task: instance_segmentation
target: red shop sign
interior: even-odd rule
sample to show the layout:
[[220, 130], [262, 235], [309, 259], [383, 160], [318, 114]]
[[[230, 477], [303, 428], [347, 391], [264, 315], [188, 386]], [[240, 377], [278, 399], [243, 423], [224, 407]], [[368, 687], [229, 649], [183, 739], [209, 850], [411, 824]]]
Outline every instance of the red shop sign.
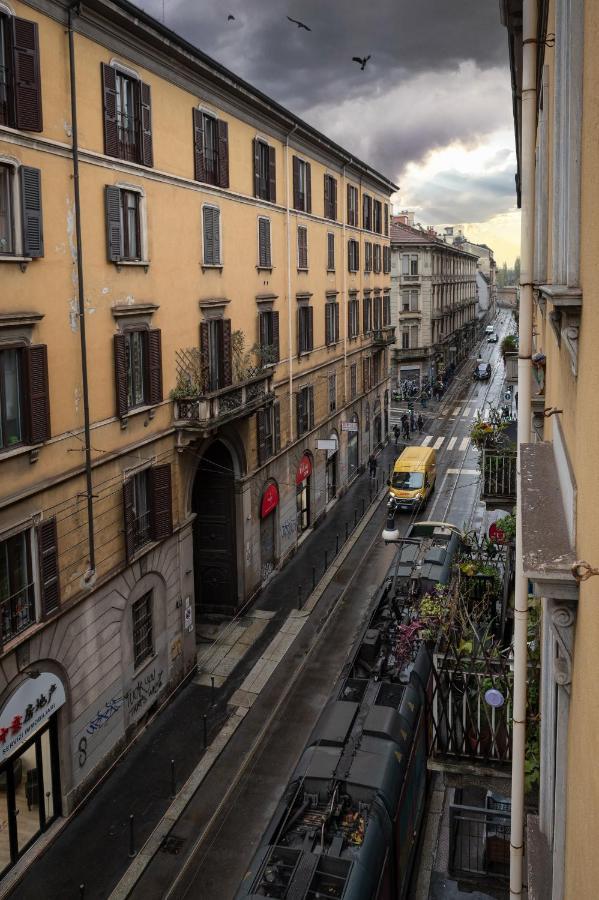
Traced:
[[277, 506], [279, 502], [279, 495], [277, 487], [274, 483], [271, 483], [265, 490], [262, 496], [260, 515], [262, 519], [269, 515]]
[[312, 471], [312, 466], [310, 457], [306, 454], [305, 454], [300, 461], [296, 475], [296, 484], [299, 485], [311, 475]]

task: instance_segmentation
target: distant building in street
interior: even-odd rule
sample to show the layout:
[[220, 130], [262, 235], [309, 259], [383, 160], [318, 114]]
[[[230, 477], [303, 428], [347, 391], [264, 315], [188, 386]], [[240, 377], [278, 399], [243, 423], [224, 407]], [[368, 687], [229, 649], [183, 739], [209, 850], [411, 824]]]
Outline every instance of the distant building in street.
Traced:
[[477, 317], [482, 325], [495, 319], [497, 303], [497, 281], [496, 274], [497, 268], [493, 250], [485, 244], [479, 244], [468, 240], [460, 226], [435, 226], [435, 230], [444, 241], [452, 246], [458, 247], [470, 253], [476, 254], [478, 258], [477, 271], [477, 282], [478, 296]]
[[396, 342], [392, 349], [391, 372], [394, 383], [409, 380], [420, 381], [424, 378], [434, 379], [466, 356], [475, 342], [478, 332], [476, 309], [477, 296], [476, 287], [477, 256], [459, 247], [446, 244], [431, 230], [413, 226], [413, 213], [403, 213], [392, 217], [391, 232], [392, 279], [391, 300], [392, 323], [396, 326]]

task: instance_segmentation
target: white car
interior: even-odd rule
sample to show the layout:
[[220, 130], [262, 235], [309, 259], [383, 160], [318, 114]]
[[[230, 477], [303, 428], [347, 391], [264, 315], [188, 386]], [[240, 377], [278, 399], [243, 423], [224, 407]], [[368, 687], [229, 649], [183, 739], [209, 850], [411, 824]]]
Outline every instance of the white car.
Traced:
[[487, 325], [485, 330], [486, 334], [490, 334], [494, 332], [494, 326], [492, 325]]
[[494, 333], [489, 333], [487, 340], [488, 343], [496, 343], [498, 340], [498, 336], [497, 334], [493, 332]]

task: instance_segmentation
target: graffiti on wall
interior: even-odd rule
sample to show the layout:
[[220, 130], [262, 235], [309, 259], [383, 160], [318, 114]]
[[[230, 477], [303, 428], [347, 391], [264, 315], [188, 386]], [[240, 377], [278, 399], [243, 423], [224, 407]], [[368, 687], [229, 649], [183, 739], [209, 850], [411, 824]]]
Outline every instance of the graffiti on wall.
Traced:
[[295, 534], [297, 527], [297, 523], [295, 518], [289, 519], [281, 523], [281, 533], [283, 537], [291, 537]]
[[125, 693], [123, 698], [126, 704], [130, 716], [135, 716], [145, 709], [146, 706], [151, 705], [163, 686], [163, 670], [154, 667], [137, 680]]

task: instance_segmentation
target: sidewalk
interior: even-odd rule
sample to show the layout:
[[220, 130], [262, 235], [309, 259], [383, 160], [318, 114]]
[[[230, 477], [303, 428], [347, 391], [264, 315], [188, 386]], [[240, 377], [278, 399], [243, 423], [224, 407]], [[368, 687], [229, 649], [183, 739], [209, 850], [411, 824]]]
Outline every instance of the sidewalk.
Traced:
[[[231, 674], [215, 691], [213, 706], [210, 687], [191, 680], [157, 715], [87, 803], [64, 826], [42, 856], [34, 862], [12, 891], [1, 895], [22, 900], [65, 900], [83, 897], [87, 900], [106, 900], [131, 863], [129, 855], [129, 816], [134, 815], [135, 850], [141, 848], [171, 804], [171, 759], [175, 764], [175, 778], [178, 791], [187, 780], [204, 754], [203, 715], [207, 716], [208, 744], [229, 717], [228, 702], [283, 622], [298, 604], [298, 595], [304, 603], [312, 589], [313, 568], [317, 585], [324, 573], [325, 551], [329, 567], [335, 560], [337, 540], [341, 551], [348, 526], [349, 540], [355, 524], [369, 508], [371, 497], [375, 497], [375, 483], [366, 473], [358, 477], [306, 540], [283, 570], [275, 575], [252, 605], [252, 609], [273, 612], [258, 638]], [[397, 453], [391, 443], [379, 453], [377, 475], [379, 492]], [[79, 885], [86, 885], [82, 895]]]

